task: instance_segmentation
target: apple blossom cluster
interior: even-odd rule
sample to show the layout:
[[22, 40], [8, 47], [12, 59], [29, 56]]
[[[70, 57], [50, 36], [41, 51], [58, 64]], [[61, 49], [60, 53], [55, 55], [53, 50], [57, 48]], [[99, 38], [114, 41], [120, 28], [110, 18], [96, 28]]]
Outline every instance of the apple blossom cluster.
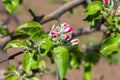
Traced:
[[[108, 6], [108, 9], [106, 10], [112, 11], [112, 13], [115, 17], [116, 16], [120, 15], [120, 6], [118, 1], [116, 0], [103, 0], [103, 3]], [[112, 9], [112, 10], [108, 10], [110, 9]]]
[[50, 37], [53, 42], [54, 45], [73, 45], [71, 46], [76, 45], [80, 42], [79, 41], [78, 39], [72, 39], [72, 35], [73, 29], [71, 25], [64, 23], [63, 23], [58, 26], [54, 26], [56, 25], [52, 26], [52, 27], [49, 34]]

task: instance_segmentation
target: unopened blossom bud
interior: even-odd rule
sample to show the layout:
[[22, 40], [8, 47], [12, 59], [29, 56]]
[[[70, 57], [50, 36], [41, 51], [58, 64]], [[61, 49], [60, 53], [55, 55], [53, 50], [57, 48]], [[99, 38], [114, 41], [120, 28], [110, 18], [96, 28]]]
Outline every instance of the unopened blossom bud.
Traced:
[[105, 4], [108, 4], [109, 0], [103, 0]]
[[58, 35], [58, 31], [57, 30], [53, 30], [51, 33], [52, 36], [54, 37]]
[[74, 39], [70, 41], [72, 46], [77, 45], [79, 43], [79, 39]]
[[72, 34], [66, 34], [65, 36], [65, 40], [68, 41], [70, 40], [72, 36], [70, 35]]
[[64, 25], [64, 31], [67, 32], [72, 33], [73, 29], [71, 25], [65, 24]]
[[119, 12], [115, 11], [113, 13], [114, 16], [118, 15], [118, 13]]

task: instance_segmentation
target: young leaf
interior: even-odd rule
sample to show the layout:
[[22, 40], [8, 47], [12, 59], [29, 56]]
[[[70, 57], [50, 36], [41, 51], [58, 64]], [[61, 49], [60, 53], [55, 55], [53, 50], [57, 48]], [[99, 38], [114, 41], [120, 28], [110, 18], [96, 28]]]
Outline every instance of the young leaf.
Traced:
[[92, 74], [91, 67], [90, 63], [86, 62], [84, 64], [84, 72], [83, 76], [84, 74], [84, 79], [87, 80], [92, 80]]
[[44, 60], [39, 60], [38, 63], [39, 68], [45, 68], [46, 65]]
[[15, 70], [15, 66], [14, 65], [10, 65], [8, 68], [8, 71], [11, 71]]
[[[31, 60], [30, 69], [36, 69], [41, 68], [45, 68], [46, 65], [44, 60], [34, 60], [32, 57]], [[33, 65], [34, 65], [34, 66], [33, 67]]]
[[7, 27], [1, 24], [0, 25], [0, 33], [5, 36], [9, 34], [9, 32], [7, 28], [5, 28]]
[[31, 69], [31, 62], [32, 58], [31, 53], [26, 52], [24, 53], [23, 64], [23, 68], [26, 73], [29, 73]]
[[84, 21], [89, 23], [91, 26], [91, 27], [95, 27], [100, 23], [97, 23], [97, 20], [101, 18], [101, 14], [99, 10], [98, 12], [92, 15], [88, 15], [84, 20]]
[[99, 1], [93, 1], [95, 2], [91, 2], [87, 7], [87, 9], [84, 13], [88, 14], [89, 15], [95, 14], [96, 13], [101, 10], [102, 10], [103, 7], [101, 2]]
[[[14, 31], [14, 36], [21, 36], [18, 38], [30, 38], [28, 37], [36, 39], [41, 39], [42, 37], [42, 40], [45, 36], [46, 38], [46, 36], [45, 32], [41, 29], [41, 25], [39, 23], [32, 21], [27, 23], [26, 23], [16, 28], [15, 33]], [[37, 37], [36, 38], [36, 36], [37, 36]], [[39, 37], [38, 38], [38, 36], [39, 36]]]
[[6, 79], [7, 80], [18, 80], [17, 76], [13, 74], [9, 74]]
[[69, 60], [69, 64], [70, 68], [79, 68], [79, 66], [81, 62], [84, 55], [85, 54], [80, 51], [80, 48], [77, 44], [77, 46], [67, 46], [67, 47], [72, 54], [70, 55]]
[[20, 2], [20, 0], [2, 0], [6, 8], [6, 10], [10, 13], [11, 13], [16, 9]]
[[40, 80], [40, 79], [36, 77], [32, 77], [32, 78], [29, 79], [31, 80]]
[[32, 36], [32, 40], [41, 40], [47, 37], [46, 33], [41, 29], [39, 30]]
[[68, 52], [68, 51], [65, 47], [61, 46], [57, 46], [59, 47], [55, 47], [53, 50], [53, 53], [54, 59], [58, 69], [59, 75], [60, 80], [64, 80], [63, 79], [67, 71], [68, 59], [69, 59]]
[[70, 67], [73, 68], [78, 68], [79, 66], [79, 62], [77, 61], [77, 57], [74, 55], [72, 55], [70, 59]]
[[19, 40], [15, 40], [8, 42], [4, 49], [7, 50], [5, 49], [12, 48], [27, 48], [27, 47], [24, 43], [26, 42], [22, 42]]
[[102, 42], [101, 50], [100, 50], [102, 54], [107, 55], [109, 55], [115, 52], [119, 52], [120, 50], [120, 34], [112, 34], [111, 36], [104, 40], [103, 44]]
[[17, 27], [14, 33], [15, 36], [23, 34], [28, 34], [29, 31], [29, 34], [33, 34], [34, 32], [38, 31], [39, 28], [40, 30], [41, 25], [38, 23], [33, 21], [29, 21], [31, 22], [28, 22], [24, 24]]
[[[32, 58], [31, 58], [30, 62], [31, 60], [30, 69], [38, 69], [39, 67], [37, 63], [37, 61]], [[34, 66], [33, 67], [33, 65], [34, 65]]]
[[91, 69], [93, 65], [94, 64], [90, 61], [86, 61], [88, 60], [84, 61], [83, 66], [84, 64], [84, 74], [83, 75], [85, 80], [92, 80], [92, 69]]
[[52, 41], [48, 39], [45, 39], [44, 41], [40, 46], [41, 55], [43, 56], [46, 55], [49, 50], [50, 49], [52, 45]]

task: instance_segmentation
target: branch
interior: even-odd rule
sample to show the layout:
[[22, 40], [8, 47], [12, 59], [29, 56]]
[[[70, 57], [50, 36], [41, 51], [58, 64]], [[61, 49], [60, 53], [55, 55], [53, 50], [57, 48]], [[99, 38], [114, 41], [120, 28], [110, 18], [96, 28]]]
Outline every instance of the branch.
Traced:
[[43, 19], [44, 15], [36, 16], [34, 12], [30, 9], [29, 10], [30, 14], [31, 14], [33, 18], [32, 22], [33, 21], [39, 22]]
[[0, 60], [0, 64], [9, 60], [13, 60], [16, 56], [23, 54], [26, 49], [24, 49], [24, 50], [16, 53], [8, 57], [8, 58], [1, 61]]
[[106, 32], [108, 30], [104, 29], [101, 29], [101, 25], [105, 22], [104, 21], [103, 19], [98, 20], [100, 21], [96, 21], [99, 23], [96, 27], [95, 29], [89, 29], [92, 27], [88, 27], [83, 29], [84, 28], [77, 29], [77, 30], [73, 32], [73, 37], [75, 37], [88, 34], [99, 31]]
[[[84, 0], [74, 0], [72, 1], [71, 1], [65, 4], [56, 10], [51, 13], [48, 14], [44, 16], [42, 20], [38, 21], [42, 24], [49, 22], [49, 21], [58, 19], [59, 17], [68, 11], [80, 5], [86, 1]], [[34, 19], [35, 15], [32, 13], [31, 15], [32, 15]], [[31, 13], [31, 12], [30, 11], [30, 13]]]

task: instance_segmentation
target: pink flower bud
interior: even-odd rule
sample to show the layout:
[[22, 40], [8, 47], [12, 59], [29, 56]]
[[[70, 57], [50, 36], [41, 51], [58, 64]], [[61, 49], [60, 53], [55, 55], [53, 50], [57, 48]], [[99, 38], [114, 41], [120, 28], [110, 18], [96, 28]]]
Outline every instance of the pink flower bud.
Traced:
[[104, 3], [107, 4], [108, 4], [109, 0], [104, 0]]
[[69, 32], [72, 33], [73, 29], [71, 25], [65, 24], [64, 25], [64, 30], [65, 32]]
[[66, 34], [65, 36], [65, 40], [69, 41], [70, 40], [72, 36], [70, 34]]
[[51, 33], [53, 37], [57, 36], [58, 35], [58, 31], [57, 30], [53, 30]]
[[79, 39], [74, 39], [70, 41], [72, 46], [77, 45], [79, 43]]
[[119, 12], [115, 11], [113, 13], [114, 16], [118, 15], [118, 13]]

